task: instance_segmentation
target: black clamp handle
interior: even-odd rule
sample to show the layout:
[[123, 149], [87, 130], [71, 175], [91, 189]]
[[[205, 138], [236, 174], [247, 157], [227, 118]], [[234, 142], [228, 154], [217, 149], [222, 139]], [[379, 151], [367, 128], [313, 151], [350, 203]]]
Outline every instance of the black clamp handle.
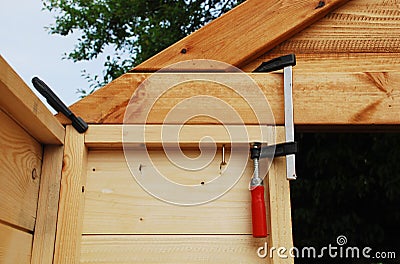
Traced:
[[284, 68], [290, 66], [295, 66], [296, 64], [296, 59], [295, 54], [290, 54], [275, 58], [263, 63], [252, 72], [270, 72], [283, 69]]
[[88, 129], [88, 125], [82, 118], [78, 117], [76, 117], [74, 113], [63, 103], [51, 89], [49, 86], [48, 86], [41, 80], [37, 77], [33, 77], [32, 79], [32, 83], [33, 85], [40, 94], [45, 97], [50, 106], [54, 108], [57, 112], [60, 112], [70, 119], [72, 123], [72, 125], [79, 133], [83, 133]]

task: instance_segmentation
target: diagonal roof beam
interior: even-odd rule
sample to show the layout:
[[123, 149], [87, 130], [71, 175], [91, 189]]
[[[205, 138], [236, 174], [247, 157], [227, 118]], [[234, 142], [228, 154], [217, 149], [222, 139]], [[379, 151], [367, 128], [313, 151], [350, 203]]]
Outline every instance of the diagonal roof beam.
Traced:
[[350, 0], [252, 0], [248, 0], [229, 12], [157, 54], [136, 67], [131, 71], [138, 72], [152, 72], [169, 65], [181, 61], [195, 59], [206, 59], [222, 61], [240, 68], [242, 66], [256, 58], [315, 22], [336, 8]]

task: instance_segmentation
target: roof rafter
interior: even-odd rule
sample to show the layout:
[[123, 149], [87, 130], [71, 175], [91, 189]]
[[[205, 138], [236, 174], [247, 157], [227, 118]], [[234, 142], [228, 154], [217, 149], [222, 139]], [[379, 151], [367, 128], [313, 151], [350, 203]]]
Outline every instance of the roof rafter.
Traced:
[[195, 32], [172, 45], [134, 68], [133, 71], [138, 72], [152, 72], [180, 61], [195, 59], [206, 59], [222, 61], [240, 68], [242, 66], [266, 52], [310, 25], [349, 0], [325, 0], [321, 1], [315, 0], [247, 0], [247, 1]]

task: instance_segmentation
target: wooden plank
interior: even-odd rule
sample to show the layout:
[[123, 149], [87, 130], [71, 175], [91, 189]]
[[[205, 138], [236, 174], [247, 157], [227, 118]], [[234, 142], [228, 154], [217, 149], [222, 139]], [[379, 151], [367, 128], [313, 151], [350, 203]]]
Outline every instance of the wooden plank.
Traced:
[[51, 145], [46, 145], [44, 149], [43, 168], [40, 184], [40, 188], [37, 213], [37, 218], [35, 228], [31, 263], [52, 263], [54, 254], [54, 248], [56, 232], [57, 217], [59, 197], [61, 177], [61, 173], [63, 158], [63, 146]]
[[271, 0], [267, 2], [263, 0], [248, 0], [234, 9], [156, 55], [134, 68], [135, 72], [154, 71], [180, 61], [196, 59], [205, 59], [222, 61], [232, 65], [240, 67], [251, 61], [278, 44], [294, 35], [346, 2], [346, 0], [333, 0], [325, 1], [325, 5], [317, 9], [318, 1], [310, 0], [287, 1]]
[[1, 220], [24, 229], [33, 231], [35, 223], [41, 170], [42, 156], [42, 146], [24, 130], [2, 111], [0, 109], [0, 122], [1, 126], [0, 131], [0, 219]]
[[400, 53], [400, 16], [399, 1], [365, 0], [353, 0], [335, 10], [320, 20], [301, 32], [276, 47], [273, 52], [289, 53], [287, 52], [306, 53]]
[[[370, 72], [348, 73], [339, 72], [321, 73], [297, 73], [295, 68], [293, 89], [294, 105], [294, 120], [296, 125], [379, 125], [400, 124], [398, 113], [400, 112], [399, 93], [400, 72]], [[90, 123], [122, 124], [127, 104], [134, 91], [149, 75], [145, 74], [127, 74], [74, 105], [72, 109]], [[148, 124], [162, 124], [166, 115], [179, 101], [198, 95], [206, 95], [224, 100], [237, 111], [246, 125], [258, 124], [252, 110], [242, 98], [227, 87], [203, 82], [192, 82], [181, 84], [171, 89], [157, 100], [146, 120]], [[282, 73], [272, 74], [250, 74], [268, 99], [277, 124], [284, 124]], [[144, 97], [134, 102], [139, 106], [136, 113], [137, 120], [143, 120], [144, 113], [140, 111], [141, 106], [145, 106], [155, 98]], [[217, 123], [213, 119], [200, 117], [191, 121], [192, 124], [202, 124]], [[189, 110], [202, 112], [204, 105], [191, 105]], [[165, 74], [166, 81], [170, 82], [170, 78], [180, 78], [178, 74]], [[145, 90], [150, 88], [144, 85], [140, 87], [142, 96], [152, 92]], [[226, 78], [236, 81], [234, 74], [221, 74]], [[241, 78], [237, 78], [237, 86], [243, 85]], [[220, 109], [215, 105], [208, 105], [213, 109]], [[230, 123], [229, 115], [225, 123]], [[110, 96], [114, 100], [109, 100]]]
[[31, 257], [32, 242], [33, 238], [32, 234], [27, 233], [4, 224], [0, 222], [0, 263], [7, 264], [12, 264], [17, 263], [19, 264], [30, 263]]
[[63, 144], [63, 142], [65, 131], [63, 127], [40, 100], [35, 95], [24, 82], [0, 55], [0, 108], [11, 116], [30, 134], [41, 143], [50, 144]]
[[[152, 145], [160, 145], [160, 141], [166, 144], [177, 142], [169, 138], [162, 139], [162, 129], [173, 126], [179, 128], [181, 126], [171, 125], [147, 125], [144, 131], [143, 126], [139, 125], [110, 125], [90, 125], [88, 130], [85, 135], [85, 145], [91, 148], [121, 148], [123, 143], [130, 144], [140, 144], [144, 143], [142, 134], [145, 130], [145, 141], [147, 146]], [[188, 146], [197, 146], [200, 140], [205, 136], [211, 137], [215, 143], [219, 146], [223, 144], [230, 144], [231, 142], [248, 144], [250, 142], [266, 142], [266, 136], [271, 129], [267, 126], [246, 126], [244, 130], [248, 133], [241, 134], [243, 127], [239, 126], [229, 125], [225, 126], [221, 125], [183, 125], [179, 131], [179, 143]], [[123, 138], [123, 131], [129, 131], [129, 138]], [[231, 136], [232, 134], [237, 135], [234, 139]]]
[[[296, 53], [297, 64], [294, 68], [296, 75], [319, 73], [337, 73], [344, 72], [356, 74], [362, 72], [400, 72], [400, 53]], [[272, 50], [271, 52], [266, 53], [242, 68], [243, 71], [248, 72], [252, 72], [263, 62], [287, 54], [287, 53], [276, 50]]]
[[[278, 252], [273, 250], [272, 260], [271, 258], [273, 264], [283, 264], [294, 263], [294, 259], [289, 254], [289, 250], [293, 247], [292, 228], [291, 211], [290, 188], [289, 182], [286, 178], [286, 166], [285, 157], [275, 158], [269, 171], [268, 178], [265, 182], [267, 187], [267, 193], [269, 205], [269, 219], [269, 225], [270, 235], [268, 238], [268, 244], [269, 248], [275, 247], [276, 248], [284, 247], [287, 251], [283, 254], [289, 257], [283, 258], [279, 257]], [[276, 131], [277, 139], [279, 142], [284, 141], [284, 127], [278, 127]]]
[[107, 236], [83, 236], [82, 242], [81, 263], [164, 263], [228, 263], [271, 263], [269, 258], [263, 259], [258, 257], [257, 252], [258, 248], [264, 245], [264, 239], [255, 239], [248, 235], [226, 235], [222, 236], [208, 235], [197, 235], [193, 236], [179, 235], [119, 235], [109, 235]]
[[[248, 162], [240, 180], [230, 191], [217, 200], [198, 206], [178, 206], [166, 203], [152, 196], [142, 189], [132, 175], [128, 167], [122, 150], [95, 150], [89, 151], [88, 160], [88, 173], [86, 189], [86, 195], [83, 230], [83, 234], [251, 234], [251, 211], [250, 193], [248, 189], [249, 180], [252, 174], [252, 163]], [[170, 161], [161, 151], [151, 149], [150, 154], [154, 166], [170, 180], [180, 184], [193, 185], [203, 182], [208, 183], [220, 175], [221, 152], [217, 153], [211, 163], [205, 168], [199, 171], [189, 171], [180, 169], [172, 165]], [[191, 157], [198, 155], [197, 151], [184, 152]], [[146, 167], [153, 165], [143, 164], [142, 172], [146, 174]], [[231, 155], [227, 150], [227, 161]], [[235, 177], [235, 175], [221, 175], [229, 177]], [[235, 161], [233, 160], [231, 166], [235, 166]], [[205, 191], [209, 189], [205, 184]]]
[[54, 261], [56, 263], [76, 263], [79, 261], [80, 243], [82, 231], [82, 218], [83, 214], [86, 177], [87, 149], [84, 144], [84, 134], [80, 134], [71, 126], [67, 126], [66, 131], [63, 168], [61, 181], [60, 198], [58, 216], [56, 238]]

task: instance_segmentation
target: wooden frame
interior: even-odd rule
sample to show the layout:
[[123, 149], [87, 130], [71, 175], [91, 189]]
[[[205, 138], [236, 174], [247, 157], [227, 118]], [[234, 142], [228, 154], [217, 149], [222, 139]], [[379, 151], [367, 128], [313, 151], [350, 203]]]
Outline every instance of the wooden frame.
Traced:
[[[245, 236], [232, 234], [229, 238], [226, 233], [222, 236], [207, 234], [178, 234], [162, 235], [166, 240], [156, 234], [143, 236], [133, 234], [128, 229], [126, 234], [107, 233], [102, 226], [99, 233], [90, 233], [82, 237], [82, 232], [88, 232], [87, 227], [82, 228], [83, 216], [82, 211], [85, 206], [84, 196], [90, 193], [89, 198], [93, 197], [91, 183], [86, 183], [86, 174], [90, 172], [99, 173], [99, 168], [94, 172], [95, 168], [86, 164], [88, 154], [99, 149], [104, 152], [110, 150], [121, 149], [123, 142], [122, 133], [123, 125], [90, 125], [86, 134], [78, 134], [71, 126], [67, 126], [67, 130], [65, 146], [65, 165], [66, 169], [63, 173], [60, 200], [60, 205], [56, 244], [55, 263], [77, 263], [81, 260], [100, 259], [111, 263], [121, 261], [138, 261], [139, 255], [142, 263], [157, 261], [157, 249], [151, 250], [154, 254], [139, 254], [148, 241], [159, 241], [158, 246], [172, 252], [181, 252], [179, 244], [185, 241], [200, 249], [201, 254], [207, 252], [212, 259], [218, 259], [224, 250], [231, 251], [234, 246], [235, 241], [246, 248], [241, 250], [242, 254], [245, 249], [253, 262], [282, 263], [293, 263], [292, 258], [282, 259], [277, 257], [262, 259], [257, 256], [257, 248], [267, 242], [269, 246], [284, 246], [290, 249], [293, 245], [291, 232], [290, 197], [286, 195], [289, 190], [289, 183], [286, 179], [285, 159], [277, 159], [271, 169], [266, 183], [269, 187], [266, 197], [269, 223], [271, 234], [266, 241], [261, 239], [253, 240], [250, 233]], [[211, 131], [209, 125], [188, 125], [184, 134], [202, 134], [198, 131], [207, 131], [207, 135], [211, 136], [218, 145], [230, 142], [230, 138], [226, 134], [224, 126], [213, 125]], [[153, 125], [148, 127], [148, 132], [150, 136], [146, 142], [153, 147], [161, 143], [159, 136], [162, 125]], [[251, 140], [260, 141], [259, 128], [255, 126], [246, 126]], [[216, 248], [204, 246], [204, 242], [211, 239], [223, 244]], [[197, 143], [196, 138], [191, 139], [182, 137], [184, 146], [192, 146]], [[163, 254], [163, 261], [178, 261], [178, 254], [169, 256]], [[193, 250], [187, 251], [192, 260], [203, 258]], [[260, 129], [269, 135], [268, 140], [272, 142], [273, 138], [269, 127], [264, 126]], [[277, 127], [278, 140], [283, 141], [283, 127]], [[112, 247], [113, 243], [122, 243], [123, 247]], [[93, 202], [89, 202], [85, 211], [93, 207]], [[93, 231], [95, 223], [91, 223], [88, 227]], [[141, 138], [139, 135], [137, 142], [133, 139], [132, 143], [139, 143]], [[89, 221], [87, 213], [85, 213], [85, 221]], [[103, 207], [103, 215], [108, 214]], [[229, 259], [219, 259], [224, 263]], [[138, 245], [134, 240], [141, 241]], [[244, 139], [242, 143], [249, 144]], [[103, 161], [99, 166], [105, 166]]]

